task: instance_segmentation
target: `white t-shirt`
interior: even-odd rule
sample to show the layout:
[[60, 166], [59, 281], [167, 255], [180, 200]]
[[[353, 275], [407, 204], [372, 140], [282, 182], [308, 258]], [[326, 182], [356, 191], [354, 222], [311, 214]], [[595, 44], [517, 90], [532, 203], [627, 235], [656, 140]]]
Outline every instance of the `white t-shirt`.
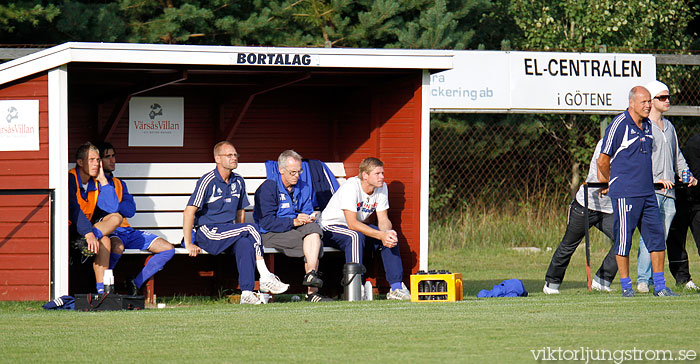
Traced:
[[330, 225], [342, 225], [347, 226], [347, 224], [343, 210], [357, 211], [357, 220], [361, 222], [365, 222], [369, 216], [376, 211], [384, 211], [389, 209], [388, 194], [388, 190], [385, 182], [381, 188], [376, 188], [371, 195], [366, 194], [361, 187], [361, 180], [357, 177], [351, 177], [342, 185], [332, 197], [321, 215], [320, 223], [322, 227], [326, 227]]

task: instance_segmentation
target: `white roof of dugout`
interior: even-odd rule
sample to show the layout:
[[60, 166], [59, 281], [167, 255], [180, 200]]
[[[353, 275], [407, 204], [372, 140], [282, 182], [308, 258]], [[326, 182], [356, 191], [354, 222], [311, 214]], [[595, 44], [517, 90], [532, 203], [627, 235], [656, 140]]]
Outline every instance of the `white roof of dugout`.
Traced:
[[159, 64], [272, 67], [286, 66], [291, 67], [367, 68], [392, 69], [418, 69], [441, 70], [451, 69], [453, 52], [445, 50], [352, 49], [330, 48], [237, 47], [229, 46], [177, 45], [118, 43], [89, 43], [69, 42], [1, 64], [0, 65], [0, 85], [8, 82], [74, 62]]

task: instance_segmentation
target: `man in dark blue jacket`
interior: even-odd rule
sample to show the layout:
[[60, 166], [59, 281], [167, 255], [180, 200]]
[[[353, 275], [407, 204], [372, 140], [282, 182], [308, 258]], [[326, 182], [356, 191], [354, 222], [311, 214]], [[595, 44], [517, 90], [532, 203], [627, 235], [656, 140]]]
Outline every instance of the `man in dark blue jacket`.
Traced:
[[313, 210], [311, 187], [299, 179], [302, 172], [302, 157], [292, 150], [286, 150], [278, 157], [279, 178], [265, 180], [257, 190], [255, 194], [254, 219], [262, 235], [262, 240], [265, 247], [281, 249], [285, 255], [292, 257], [305, 257], [305, 274], [302, 284], [307, 287], [306, 299], [311, 302], [330, 301], [331, 299], [321, 295], [318, 290], [323, 284], [318, 272], [319, 259], [323, 252], [321, 240], [323, 233], [319, 225], [315, 223], [316, 215]]

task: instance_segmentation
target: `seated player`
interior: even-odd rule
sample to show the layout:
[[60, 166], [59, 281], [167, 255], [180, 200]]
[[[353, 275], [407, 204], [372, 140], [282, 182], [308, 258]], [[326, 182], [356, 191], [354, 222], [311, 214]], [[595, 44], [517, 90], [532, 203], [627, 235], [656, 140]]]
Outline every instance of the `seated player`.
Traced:
[[329, 298], [321, 295], [318, 290], [323, 284], [318, 272], [319, 258], [323, 251], [321, 240], [323, 233], [319, 225], [315, 223], [315, 216], [313, 212], [311, 187], [300, 179], [302, 162], [302, 157], [293, 150], [286, 150], [278, 157], [279, 179], [268, 179], [261, 184], [255, 194], [254, 219], [261, 233], [264, 246], [282, 250], [285, 255], [293, 257], [304, 257], [306, 274], [302, 282], [307, 288], [306, 300], [312, 302], [333, 301]]
[[[344, 250], [347, 263], [353, 262], [362, 264], [364, 247], [366, 243], [373, 249], [380, 250], [386, 274], [386, 278], [391, 287], [386, 299], [403, 300], [410, 300], [410, 293], [403, 283], [403, 271], [397, 233], [392, 228], [392, 224], [388, 216], [389, 203], [387, 186], [384, 182], [384, 163], [376, 158], [366, 158], [361, 162], [358, 176], [350, 178], [335, 193], [322, 213], [320, 222], [324, 231], [323, 241], [325, 245]], [[378, 226], [366, 224], [368, 220], [375, 212]]]
[[136, 209], [133, 197], [129, 192], [125, 182], [113, 176], [116, 160], [116, 150], [110, 143], [102, 143], [98, 147], [102, 161], [104, 173], [110, 185], [114, 187], [119, 203], [118, 213], [123, 217], [121, 225], [110, 235], [112, 247], [109, 262], [109, 270], [114, 268], [125, 248], [147, 250], [155, 254], [148, 261], [142, 271], [133, 279], [127, 281], [128, 294], [137, 295], [145, 282], [156, 273], [163, 269], [164, 265], [174, 256], [174, 248], [169, 242], [151, 233], [134, 229], [129, 224], [127, 220], [135, 215]]
[[122, 223], [122, 217], [117, 212], [119, 203], [114, 188], [109, 184], [102, 167], [98, 149], [92, 144], [87, 142], [78, 148], [76, 155], [76, 167], [70, 170], [68, 178], [69, 202], [69, 233], [71, 241], [84, 240], [87, 251], [82, 251], [83, 255], [89, 255], [94, 254], [93, 268], [95, 276], [97, 293], [104, 293], [104, 272], [108, 267], [111, 245], [109, 235]]
[[245, 207], [249, 206], [244, 179], [233, 171], [238, 165], [238, 155], [233, 145], [226, 140], [216, 144], [214, 148], [215, 169], [207, 173], [199, 179], [183, 213], [183, 235], [184, 245], [191, 256], [195, 256], [203, 249], [214, 255], [227, 251], [235, 254], [239, 277], [239, 285], [242, 291], [241, 304], [260, 304], [265, 302], [253, 292], [256, 265], [260, 276], [260, 291], [277, 294], [285, 292], [289, 286], [281, 282], [278, 277], [268, 271], [263, 259], [261, 236], [254, 224], [245, 223]]

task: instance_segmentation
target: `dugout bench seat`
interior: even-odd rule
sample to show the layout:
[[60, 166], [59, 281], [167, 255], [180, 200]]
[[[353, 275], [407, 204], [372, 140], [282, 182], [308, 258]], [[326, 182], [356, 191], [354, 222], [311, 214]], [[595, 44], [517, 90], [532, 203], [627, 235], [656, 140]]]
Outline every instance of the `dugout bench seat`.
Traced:
[[[215, 163], [117, 163], [114, 175], [126, 183], [130, 194], [134, 197], [136, 208], [136, 215], [128, 220], [130, 225], [135, 229], [147, 231], [159, 236], [176, 246], [174, 254], [188, 254], [187, 250], [180, 245], [183, 235], [182, 227], [183, 217], [182, 213], [200, 177], [215, 168]], [[266, 179], [265, 163], [240, 163], [234, 172], [239, 174], [244, 178], [250, 206], [246, 209], [245, 222], [254, 222], [253, 215], [254, 194], [257, 189]], [[345, 170], [342, 161], [326, 163], [340, 184], [345, 182]], [[147, 302], [153, 303], [154, 293], [154, 276], [145, 285]], [[274, 268], [274, 254], [282, 252], [274, 248], [264, 248], [268, 265]], [[148, 250], [125, 249], [124, 255], [153, 255]], [[324, 252], [340, 252], [340, 250], [324, 246]]]

